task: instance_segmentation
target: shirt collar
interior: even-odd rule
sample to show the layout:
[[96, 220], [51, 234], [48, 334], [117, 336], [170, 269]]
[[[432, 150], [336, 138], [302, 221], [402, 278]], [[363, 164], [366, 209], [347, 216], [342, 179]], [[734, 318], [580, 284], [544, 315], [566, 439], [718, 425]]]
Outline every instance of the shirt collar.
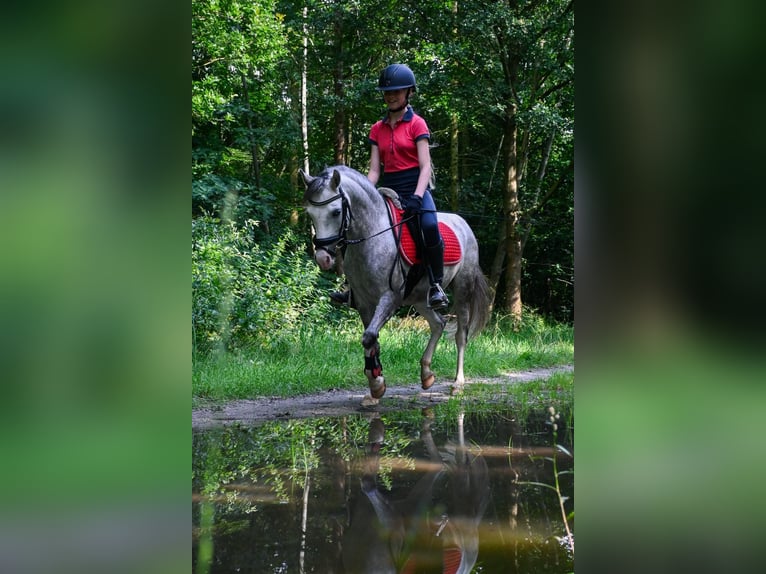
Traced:
[[[411, 105], [408, 104], [407, 108], [406, 108], [405, 112], [400, 121], [408, 122], [412, 120], [414, 115], [414, 111]], [[388, 123], [389, 115], [387, 111], [386, 114], [381, 118], [384, 123]]]

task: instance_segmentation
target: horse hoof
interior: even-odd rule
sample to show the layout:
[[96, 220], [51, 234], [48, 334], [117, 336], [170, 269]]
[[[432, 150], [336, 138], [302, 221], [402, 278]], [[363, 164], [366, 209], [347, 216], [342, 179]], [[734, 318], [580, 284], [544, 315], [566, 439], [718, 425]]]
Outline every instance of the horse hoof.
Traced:
[[378, 399], [382, 398], [386, 391], [386, 387], [385, 383], [381, 383], [374, 391], [371, 387], [370, 392], [371, 397], [377, 401]]
[[463, 387], [461, 386], [452, 386], [451, 389], [451, 393], [450, 391], [451, 396], [458, 396], [463, 394]]
[[362, 400], [361, 405], [361, 406], [366, 408], [376, 406], [379, 404], [379, 399], [375, 398], [370, 395], [368, 395]]
[[423, 390], [427, 390], [431, 388], [433, 385], [435, 381], [435, 376], [432, 374], [425, 379], [421, 381], [421, 385]]

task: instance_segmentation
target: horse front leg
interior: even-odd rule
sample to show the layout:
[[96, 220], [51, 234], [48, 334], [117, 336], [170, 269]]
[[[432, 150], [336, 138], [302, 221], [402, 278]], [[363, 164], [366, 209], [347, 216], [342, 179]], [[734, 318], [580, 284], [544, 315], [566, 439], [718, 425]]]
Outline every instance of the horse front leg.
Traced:
[[370, 391], [369, 395], [363, 399], [362, 406], [368, 407], [376, 405], [386, 392], [385, 379], [382, 374], [382, 364], [380, 360], [380, 346], [378, 340], [380, 330], [391, 317], [400, 304], [400, 298], [391, 291], [387, 291], [380, 299], [372, 317], [369, 321], [362, 320], [366, 327], [362, 337], [362, 344], [364, 348], [365, 362], [365, 367], [364, 371], [367, 378]]
[[380, 352], [380, 345], [376, 339], [369, 347], [365, 347], [364, 351], [365, 361], [365, 367], [364, 372], [367, 378], [370, 391], [369, 395], [363, 399], [362, 406], [368, 407], [378, 404], [380, 398], [384, 395], [386, 390], [385, 379], [382, 374], [382, 365], [379, 358]]
[[428, 342], [420, 361], [420, 371], [421, 385], [424, 390], [429, 389], [435, 381], [435, 376], [431, 369], [432, 358], [444, 329], [446, 322], [442, 315], [424, 305], [419, 305], [415, 307], [421, 315], [425, 317], [429, 325], [431, 334]]

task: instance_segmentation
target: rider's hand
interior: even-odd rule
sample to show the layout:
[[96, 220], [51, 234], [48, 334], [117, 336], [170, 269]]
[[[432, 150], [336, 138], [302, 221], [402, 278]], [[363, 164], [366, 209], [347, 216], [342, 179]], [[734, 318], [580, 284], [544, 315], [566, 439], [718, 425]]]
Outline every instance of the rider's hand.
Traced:
[[418, 214], [422, 210], [423, 202], [423, 198], [413, 193], [410, 197], [408, 197], [404, 203], [404, 207], [405, 215], [413, 215]]

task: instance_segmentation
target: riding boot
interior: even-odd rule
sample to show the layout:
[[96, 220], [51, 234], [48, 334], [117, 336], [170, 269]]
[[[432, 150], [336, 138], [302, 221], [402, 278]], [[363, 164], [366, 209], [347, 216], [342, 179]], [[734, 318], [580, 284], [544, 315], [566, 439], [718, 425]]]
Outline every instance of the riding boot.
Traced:
[[329, 296], [332, 302], [338, 305], [348, 305], [350, 300], [350, 291], [346, 290], [347, 291], [337, 291], [331, 292]]
[[429, 290], [428, 301], [428, 306], [433, 309], [438, 310], [446, 308], [449, 304], [448, 298], [441, 285], [443, 278], [443, 264], [444, 244], [441, 240], [434, 246], [429, 246], [425, 247], [425, 260], [429, 268], [431, 286]]
[[340, 306], [347, 305], [353, 308], [355, 307], [353, 303], [351, 295], [351, 291], [349, 287], [347, 282], [344, 282], [342, 290], [336, 291], [331, 292], [329, 296], [331, 303]]

